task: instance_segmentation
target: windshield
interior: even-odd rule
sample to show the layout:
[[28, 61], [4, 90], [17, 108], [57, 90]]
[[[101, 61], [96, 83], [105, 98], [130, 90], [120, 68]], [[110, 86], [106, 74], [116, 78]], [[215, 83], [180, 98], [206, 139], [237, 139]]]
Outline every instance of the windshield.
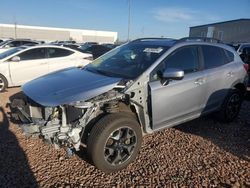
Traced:
[[17, 52], [22, 50], [23, 49], [25, 48], [21, 47], [16, 47], [18, 48], [13, 48], [4, 52], [0, 53], [0, 59], [3, 59]]
[[139, 76], [161, 56], [170, 47], [148, 44], [143, 44], [130, 43], [123, 46], [114, 49], [95, 60], [91, 63], [86, 66], [85, 68], [90, 71], [94, 71], [109, 76], [119, 77], [133, 79]]

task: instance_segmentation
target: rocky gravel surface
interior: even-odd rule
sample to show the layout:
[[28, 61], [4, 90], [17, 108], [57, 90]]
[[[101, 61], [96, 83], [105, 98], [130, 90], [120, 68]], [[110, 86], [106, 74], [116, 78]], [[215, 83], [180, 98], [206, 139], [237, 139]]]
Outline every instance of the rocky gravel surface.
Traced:
[[14, 124], [9, 117], [9, 108], [5, 106], [9, 102], [9, 97], [19, 91], [19, 88], [12, 88], [6, 92], [0, 94], [0, 187], [250, 187], [250, 95], [243, 105], [239, 117], [235, 122], [228, 124], [221, 124], [209, 117], [202, 118], [144, 137], [144, 141], [138, 157], [135, 161], [125, 169], [117, 173], [109, 174], [105, 174], [95, 168], [87, 159], [85, 149], [70, 158], [65, 157], [65, 150], [55, 150], [52, 146], [47, 145], [37, 138], [26, 138], [22, 133], [17, 124]]

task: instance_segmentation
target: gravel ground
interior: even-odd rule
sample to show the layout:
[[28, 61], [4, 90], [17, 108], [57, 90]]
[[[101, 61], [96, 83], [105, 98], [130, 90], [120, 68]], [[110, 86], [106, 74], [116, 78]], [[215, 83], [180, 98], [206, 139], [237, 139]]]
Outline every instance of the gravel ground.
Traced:
[[47, 145], [37, 138], [26, 138], [21, 132], [18, 126], [9, 120], [9, 108], [5, 106], [9, 102], [9, 97], [18, 92], [21, 88], [12, 88], [6, 92], [0, 94], [0, 187], [105, 187], [133, 187], [137, 186], [148, 187], [250, 187], [250, 96], [243, 104], [241, 112], [238, 119], [234, 122], [229, 124], [221, 124], [208, 117], [199, 119], [144, 137], [144, 141], [138, 157], [136, 161], [120, 172], [107, 175], [98, 170], [88, 162], [85, 150], [70, 158], [65, 158], [65, 150], [56, 150], [51, 146]]

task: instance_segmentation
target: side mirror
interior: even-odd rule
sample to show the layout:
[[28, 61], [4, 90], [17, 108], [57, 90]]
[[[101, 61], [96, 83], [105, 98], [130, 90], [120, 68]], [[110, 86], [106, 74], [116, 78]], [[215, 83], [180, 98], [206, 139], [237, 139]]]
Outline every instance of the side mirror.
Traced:
[[19, 56], [15, 56], [11, 58], [11, 61], [14, 62], [19, 62], [21, 60]]
[[170, 80], [179, 80], [183, 79], [184, 75], [184, 71], [179, 69], [171, 68], [166, 69], [164, 72], [163, 72], [161, 76], [162, 77], [161, 81], [162, 79], [162, 84], [165, 85], [167, 85], [168, 84]]

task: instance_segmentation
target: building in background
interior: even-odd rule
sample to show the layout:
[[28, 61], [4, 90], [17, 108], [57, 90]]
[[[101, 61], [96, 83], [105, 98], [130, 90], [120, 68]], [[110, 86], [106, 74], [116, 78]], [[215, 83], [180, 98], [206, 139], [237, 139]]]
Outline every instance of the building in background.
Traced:
[[117, 39], [117, 37], [118, 33], [116, 32], [105, 31], [87, 30], [76, 29], [62, 28], [46, 27], [30, 26], [23, 25], [7, 24], [0, 24], [0, 38], [17, 38], [38, 40], [49, 41], [54, 41], [59, 40], [57, 41], [66, 40], [74, 40], [77, 42], [88, 42], [109, 43], [114, 43]]
[[189, 36], [192, 37], [211, 37], [219, 39], [226, 43], [248, 42], [250, 42], [250, 19], [236, 19], [238, 20], [233, 20], [229, 21], [214, 23], [203, 25], [191, 27], [190, 28]]

